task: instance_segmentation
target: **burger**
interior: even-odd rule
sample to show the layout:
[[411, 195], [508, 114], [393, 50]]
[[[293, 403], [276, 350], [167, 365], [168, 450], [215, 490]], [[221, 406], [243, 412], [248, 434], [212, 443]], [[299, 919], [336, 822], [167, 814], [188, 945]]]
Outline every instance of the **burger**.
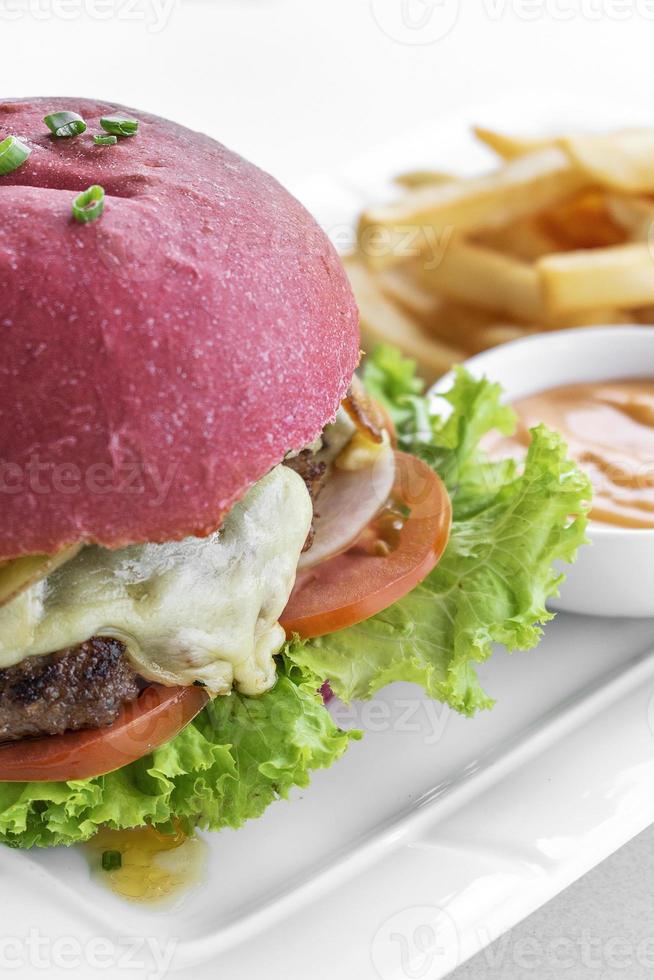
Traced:
[[478, 444], [488, 430], [513, 424], [496, 386], [459, 371], [439, 408], [424, 396], [411, 364], [389, 347], [369, 352], [361, 376], [357, 309], [345, 274], [330, 241], [304, 208], [271, 177], [208, 137], [143, 112], [87, 99], [35, 98], [0, 102], [0, 338], [0, 839], [13, 846], [68, 844], [91, 837], [100, 827], [211, 828], [239, 825], [337, 759], [357, 733], [339, 730], [326, 704], [325, 691], [346, 700], [371, 697], [384, 684], [408, 680], [465, 715], [491, 705], [473, 669], [499, 643], [522, 649], [535, 645], [561, 575], [552, 568], [557, 559], [571, 560], [582, 539], [588, 486], [554, 433], [537, 427], [526, 463], [487, 461]]

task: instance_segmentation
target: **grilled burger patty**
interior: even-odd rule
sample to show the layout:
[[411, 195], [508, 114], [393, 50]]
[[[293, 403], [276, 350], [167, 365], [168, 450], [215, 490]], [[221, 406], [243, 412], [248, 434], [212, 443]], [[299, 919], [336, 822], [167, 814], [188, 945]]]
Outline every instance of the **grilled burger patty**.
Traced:
[[116, 638], [96, 636], [81, 644], [49, 655], [29, 657], [17, 665], [0, 671], [0, 742], [50, 734], [60, 734], [68, 730], [106, 727], [115, 721], [123, 704], [135, 700], [141, 689], [138, 677], [125, 656], [126, 646]]
[[[295, 471], [303, 480], [311, 498], [314, 509], [314, 518], [316, 515], [315, 504], [327, 476], [328, 467], [326, 462], [316, 460], [315, 455], [311, 450], [303, 450], [296, 457], [286, 460], [284, 464]], [[313, 542], [315, 532], [314, 533], [313, 521], [303, 548], [303, 552], [309, 550]]]

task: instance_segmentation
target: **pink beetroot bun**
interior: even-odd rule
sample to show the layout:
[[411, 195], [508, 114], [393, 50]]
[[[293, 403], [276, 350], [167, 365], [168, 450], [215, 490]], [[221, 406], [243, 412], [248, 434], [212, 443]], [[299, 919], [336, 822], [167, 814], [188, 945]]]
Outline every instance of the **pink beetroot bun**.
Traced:
[[[350, 288], [333, 247], [304, 208], [271, 177], [207, 137], [146, 113], [86, 99], [45, 98], [0, 102], [0, 138], [20, 136], [33, 151], [26, 164], [0, 179], [0, 560], [33, 553], [51, 553], [72, 542], [93, 542], [113, 548], [135, 542], [168, 540], [206, 534], [218, 527], [230, 506], [289, 451], [312, 441], [334, 414], [347, 389], [359, 357], [358, 318]], [[140, 120], [139, 134], [106, 148], [92, 144], [101, 116], [120, 112]], [[104, 186], [107, 196], [103, 217], [83, 226], [70, 218], [73, 197], [94, 183]], [[89, 125], [85, 135], [60, 140], [50, 136], [42, 117], [57, 110], [75, 110]]]

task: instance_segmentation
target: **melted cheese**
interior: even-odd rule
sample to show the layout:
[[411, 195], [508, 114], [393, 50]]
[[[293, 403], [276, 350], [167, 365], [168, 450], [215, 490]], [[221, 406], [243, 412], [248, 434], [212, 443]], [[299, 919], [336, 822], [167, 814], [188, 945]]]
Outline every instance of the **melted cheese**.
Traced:
[[114, 635], [126, 641], [130, 661], [143, 677], [169, 685], [203, 682], [212, 693], [227, 694], [234, 685], [244, 694], [258, 695], [275, 684], [274, 656], [284, 642], [284, 632], [278, 622], [293, 587], [298, 560], [311, 523], [312, 505], [302, 478], [287, 467], [279, 466], [256, 484], [230, 512], [222, 529], [206, 538], [189, 538], [179, 542], [137, 545], [116, 551], [87, 546], [74, 558], [0, 609], [0, 667], [10, 666], [29, 656], [47, 653], [80, 643], [95, 635]]

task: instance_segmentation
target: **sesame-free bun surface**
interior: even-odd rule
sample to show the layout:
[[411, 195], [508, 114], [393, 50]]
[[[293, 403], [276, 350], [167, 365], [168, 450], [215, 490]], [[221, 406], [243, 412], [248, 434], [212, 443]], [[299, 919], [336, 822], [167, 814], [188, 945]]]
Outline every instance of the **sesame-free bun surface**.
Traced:
[[[358, 320], [353, 297], [335, 251], [306, 210], [271, 177], [208, 137], [143, 112], [97, 101], [55, 98], [0, 101], [0, 137], [19, 135], [33, 151], [25, 165], [0, 179], [0, 560], [33, 553], [52, 553], [72, 542], [95, 542], [108, 547], [206, 534], [220, 525], [227, 509], [288, 452], [312, 441], [335, 412], [348, 387], [359, 356]], [[139, 118], [139, 134], [106, 148], [92, 144], [101, 116], [118, 112]], [[93, 184], [102, 184], [108, 197], [100, 220], [82, 226], [70, 218], [73, 197]], [[49, 134], [42, 117], [57, 110], [74, 110], [86, 120], [88, 132], [75, 138], [56, 139]]]

